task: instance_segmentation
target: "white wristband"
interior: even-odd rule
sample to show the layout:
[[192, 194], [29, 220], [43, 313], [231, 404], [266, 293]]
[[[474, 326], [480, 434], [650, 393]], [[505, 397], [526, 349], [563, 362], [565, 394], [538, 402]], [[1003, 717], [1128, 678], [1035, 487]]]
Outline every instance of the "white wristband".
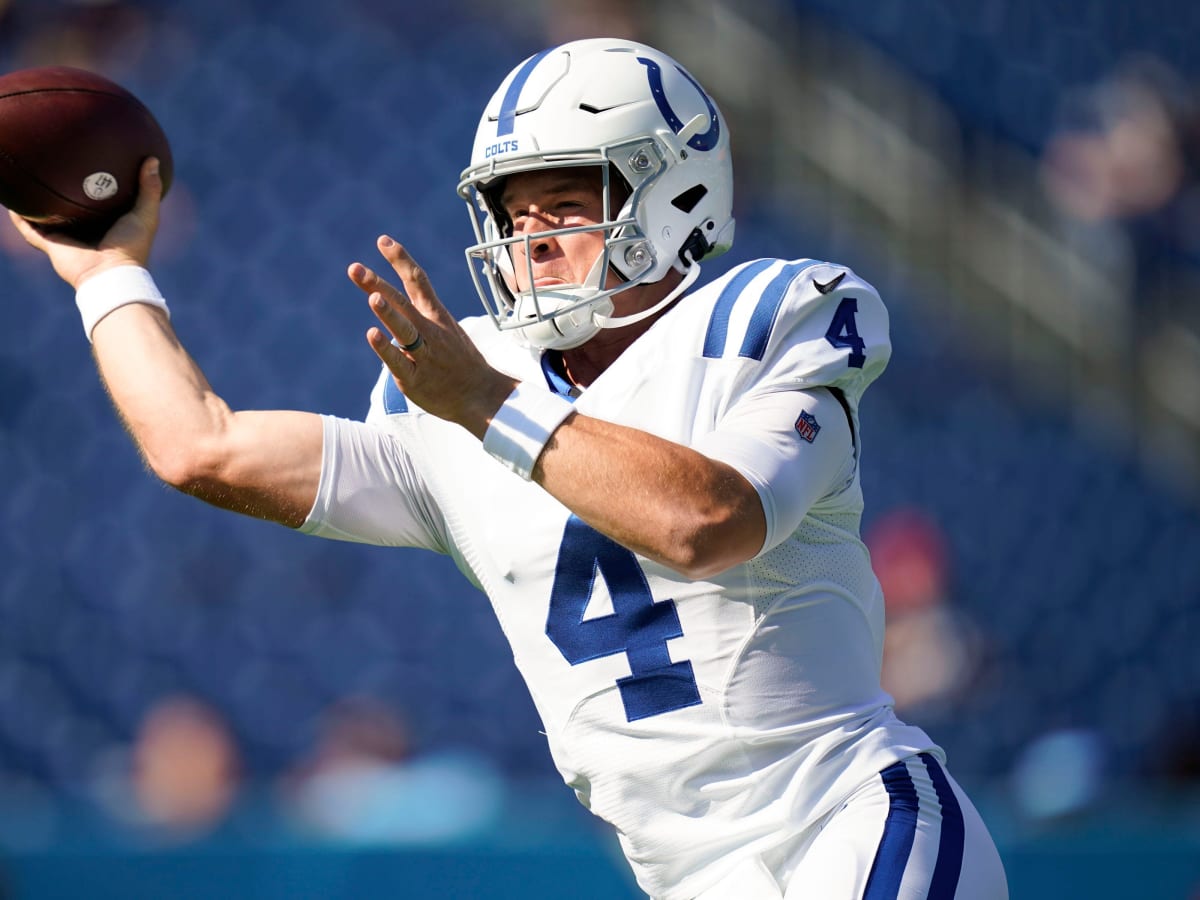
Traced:
[[538, 458], [552, 434], [573, 409], [571, 402], [566, 398], [549, 391], [518, 384], [494, 416], [484, 436], [483, 447], [485, 451], [523, 478], [529, 480]]
[[143, 303], [157, 307], [169, 315], [166, 302], [148, 271], [135, 265], [127, 265], [106, 270], [84, 281], [76, 291], [76, 302], [87, 338], [91, 342], [93, 329], [100, 320], [119, 307], [132, 303]]

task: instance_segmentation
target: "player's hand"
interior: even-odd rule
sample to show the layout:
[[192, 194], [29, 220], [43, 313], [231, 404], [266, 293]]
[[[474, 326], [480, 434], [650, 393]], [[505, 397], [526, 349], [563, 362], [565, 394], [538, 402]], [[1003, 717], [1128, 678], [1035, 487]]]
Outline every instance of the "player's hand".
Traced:
[[10, 211], [9, 216], [15, 227], [29, 244], [47, 255], [57, 274], [76, 290], [82, 282], [106, 269], [131, 264], [146, 267], [157, 228], [163, 187], [156, 158], [145, 161], [139, 174], [139, 192], [134, 208], [115, 222], [96, 247], [90, 246], [60, 234], [41, 230], [33, 223]]
[[439, 300], [427, 276], [402, 246], [384, 235], [378, 239], [378, 248], [399, 278], [404, 290], [395, 287], [363, 264], [354, 262], [347, 271], [351, 281], [368, 295], [368, 303], [384, 328], [372, 327], [366, 334], [368, 343], [390, 371], [401, 391], [420, 407], [444, 419], [456, 422], [482, 439], [491, 418], [516, 385], [516, 380], [492, 368]]

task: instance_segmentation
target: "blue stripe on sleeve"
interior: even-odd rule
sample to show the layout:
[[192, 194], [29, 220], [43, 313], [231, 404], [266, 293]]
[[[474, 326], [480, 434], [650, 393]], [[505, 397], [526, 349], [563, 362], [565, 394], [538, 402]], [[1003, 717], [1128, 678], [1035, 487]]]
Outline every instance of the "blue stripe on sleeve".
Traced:
[[409, 409], [406, 398], [396, 384], [394, 379], [388, 377], [385, 382], [383, 401], [385, 413], [390, 414], [407, 413]]
[[521, 92], [534, 69], [554, 48], [550, 48], [542, 51], [528, 59], [518, 71], [509, 85], [502, 102], [498, 117], [497, 136], [511, 134], [514, 129], [516, 112], [518, 107]]
[[896, 900], [915, 837], [919, 804], [916, 789], [905, 764], [902, 760], [886, 768], [880, 774], [890, 798], [890, 806], [878, 848], [863, 895], [863, 900]]
[[935, 758], [926, 752], [919, 755], [925, 765], [937, 795], [942, 813], [941, 832], [938, 853], [927, 900], [954, 900], [962, 866], [965, 832], [962, 811], [947, 777]]
[[741, 357], [762, 360], [774, 324], [788, 287], [797, 275], [806, 270], [822, 263], [815, 261], [804, 261], [786, 265], [781, 272], [773, 278], [763, 291], [752, 315], [739, 353]]
[[760, 259], [749, 264], [731, 278], [722, 291], [715, 304], [704, 341], [703, 356], [707, 358], [719, 358], [724, 354], [728, 331], [729, 321], [733, 307], [750, 281], [775, 263], [775, 259]]

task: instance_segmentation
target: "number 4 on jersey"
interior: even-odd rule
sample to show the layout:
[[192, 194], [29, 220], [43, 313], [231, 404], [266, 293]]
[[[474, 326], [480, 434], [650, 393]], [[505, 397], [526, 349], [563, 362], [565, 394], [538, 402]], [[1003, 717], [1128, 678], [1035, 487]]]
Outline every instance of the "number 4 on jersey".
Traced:
[[840, 302], [825, 336], [832, 346], [839, 348], [848, 347], [851, 351], [848, 358], [848, 366], [862, 369], [865, 361], [865, 342], [858, 332], [856, 322], [857, 298], [844, 298]]
[[[666, 641], [683, 636], [674, 600], [655, 601], [634, 553], [588, 526], [576, 516], [570, 516], [564, 532], [551, 593], [545, 633], [572, 666], [615, 654], [626, 653], [632, 674], [616, 680], [628, 722], [699, 704], [701, 700], [690, 661], [671, 662]], [[612, 600], [614, 613], [584, 619], [598, 576], [603, 578]]]

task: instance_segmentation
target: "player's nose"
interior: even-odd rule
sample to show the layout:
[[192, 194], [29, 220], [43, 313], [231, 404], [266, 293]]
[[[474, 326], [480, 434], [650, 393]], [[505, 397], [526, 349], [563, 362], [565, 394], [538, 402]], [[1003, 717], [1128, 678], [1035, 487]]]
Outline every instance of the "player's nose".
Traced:
[[526, 229], [527, 243], [529, 255], [535, 259], [550, 253], [555, 245], [554, 237], [550, 234], [551, 226], [542, 220], [531, 217]]

